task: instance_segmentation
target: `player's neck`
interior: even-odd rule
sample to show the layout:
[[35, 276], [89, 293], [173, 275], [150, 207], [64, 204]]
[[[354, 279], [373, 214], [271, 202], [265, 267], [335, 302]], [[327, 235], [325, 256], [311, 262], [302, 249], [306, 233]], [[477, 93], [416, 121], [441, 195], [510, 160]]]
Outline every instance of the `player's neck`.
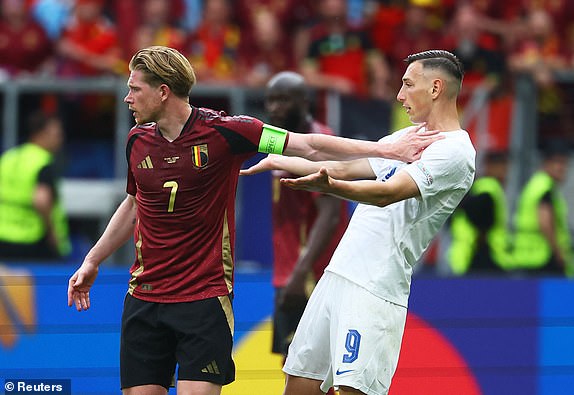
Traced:
[[169, 141], [175, 140], [181, 133], [185, 125], [191, 114], [192, 109], [190, 104], [176, 106], [176, 107], [170, 111], [165, 111], [164, 115], [156, 122], [163, 137]]
[[454, 119], [450, 120], [441, 120], [438, 122], [430, 122], [432, 121], [427, 122], [426, 129], [429, 130], [435, 130], [443, 132], [456, 131], [462, 129], [460, 123], [457, 119]]
[[450, 131], [460, 130], [461, 126], [458, 115], [456, 109], [449, 108], [442, 111], [435, 111], [431, 112], [427, 121], [426, 130]]

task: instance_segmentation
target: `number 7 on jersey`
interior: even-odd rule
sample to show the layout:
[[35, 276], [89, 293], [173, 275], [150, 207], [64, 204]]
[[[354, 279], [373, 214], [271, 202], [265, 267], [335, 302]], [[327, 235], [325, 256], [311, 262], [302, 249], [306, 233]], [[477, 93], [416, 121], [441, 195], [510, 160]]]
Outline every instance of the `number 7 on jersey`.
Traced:
[[176, 195], [178, 188], [178, 183], [175, 181], [166, 181], [163, 185], [164, 188], [171, 188], [170, 195], [167, 212], [173, 212], [174, 210], [175, 201]]

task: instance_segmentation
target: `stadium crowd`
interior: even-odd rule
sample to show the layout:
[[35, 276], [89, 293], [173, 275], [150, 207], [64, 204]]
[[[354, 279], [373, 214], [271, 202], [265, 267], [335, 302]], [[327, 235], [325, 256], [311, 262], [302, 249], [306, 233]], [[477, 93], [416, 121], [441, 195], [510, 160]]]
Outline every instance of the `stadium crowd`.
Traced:
[[[261, 87], [274, 71], [301, 67], [309, 58], [313, 43], [334, 28], [333, 19], [338, 21], [337, 32], [344, 35], [350, 31], [360, 33], [360, 43], [331, 42], [331, 49], [322, 48], [319, 56], [337, 51], [339, 55], [350, 47], [363, 52], [377, 51], [381, 53], [391, 74], [401, 73], [405, 56], [420, 49], [436, 47], [452, 50], [463, 59], [468, 71], [466, 85], [489, 77], [490, 84], [508, 68], [513, 72], [531, 71], [541, 84], [549, 84], [549, 71], [574, 67], [574, 23], [568, 16], [574, 12], [574, 3], [564, 0], [511, 0], [502, 2], [489, 0], [325, 0], [314, 3], [300, 0], [128, 0], [118, 1], [96, 0], [2, 0], [2, 27], [0, 31], [0, 59], [3, 72], [13, 76], [29, 73], [53, 73], [64, 76], [91, 76], [104, 73], [126, 74], [127, 62], [136, 49], [154, 44], [171, 46], [185, 53], [193, 62], [203, 83], [228, 83]], [[352, 90], [348, 81], [329, 86], [344, 92]], [[344, 61], [329, 67], [339, 67], [338, 73], [349, 72]]]
[[[542, 129], [572, 140], [572, 121], [564, 118], [563, 106], [569, 103], [569, 95], [554, 78], [556, 72], [574, 70], [574, 22], [568, 16], [574, 14], [574, 3], [564, 0], [381, 0], [324, 0], [317, 2], [297, 0], [123, 0], [2, 0], [0, 35], [0, 78], [31, 76], [86, 77], [127, 74], [127, 62], [138, 48], [157, 44], [176, 48], [187, 56], [194, 66], [200, 83], [262, 88], [273, 74], [283, 70], [301, 71], [313, 87], [332, 90], [346, 96], [378, 99], [392, 102], [404, 67], [403, 60], [408, 54], [431, 48], [441, 48], [453, 52], [463, 61], [466, 73], [462, 105], [477, 88], [482, 88], [501, 103], [512, 94], [512, 76], [526, 73], [533, 77], [540, 91], [539, 109]], [[83, 99], [90, 108], [106, 107], [105, 100], [91, 97]], [[503, 135], [505, 119], [496, 119]], [[54, 107], [54, 102], [46, 99], [44, 105]]]

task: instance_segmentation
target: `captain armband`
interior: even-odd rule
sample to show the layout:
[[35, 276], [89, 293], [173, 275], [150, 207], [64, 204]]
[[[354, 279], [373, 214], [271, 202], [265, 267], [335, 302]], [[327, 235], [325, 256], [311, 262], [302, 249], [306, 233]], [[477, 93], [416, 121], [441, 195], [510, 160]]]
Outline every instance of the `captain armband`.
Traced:
[[263, 124], [263, 129], [262, 134], [260, 139], [258, 151], [263, 153], [276, 154], [282, 154], [284, 149], [288, 133], [287, 130], [270, 125], [266, 124]]

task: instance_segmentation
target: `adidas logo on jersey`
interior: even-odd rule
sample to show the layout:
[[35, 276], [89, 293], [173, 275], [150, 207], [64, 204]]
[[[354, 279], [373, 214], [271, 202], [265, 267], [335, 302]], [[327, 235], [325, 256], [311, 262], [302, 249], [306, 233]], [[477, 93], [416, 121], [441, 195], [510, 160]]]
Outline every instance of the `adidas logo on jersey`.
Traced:
[[201, 370], [201, 372], [205, 373], [218, 374], [219, 376], [220, 372], [219, 369], [215, 360], [212, 360], [207, 366]]
[[149, 155], [147, 155], [144, 160], [141, 161], [137, 166], [137, 168], [148, 169], [153, 169], [153, 165], [151, 159]]

